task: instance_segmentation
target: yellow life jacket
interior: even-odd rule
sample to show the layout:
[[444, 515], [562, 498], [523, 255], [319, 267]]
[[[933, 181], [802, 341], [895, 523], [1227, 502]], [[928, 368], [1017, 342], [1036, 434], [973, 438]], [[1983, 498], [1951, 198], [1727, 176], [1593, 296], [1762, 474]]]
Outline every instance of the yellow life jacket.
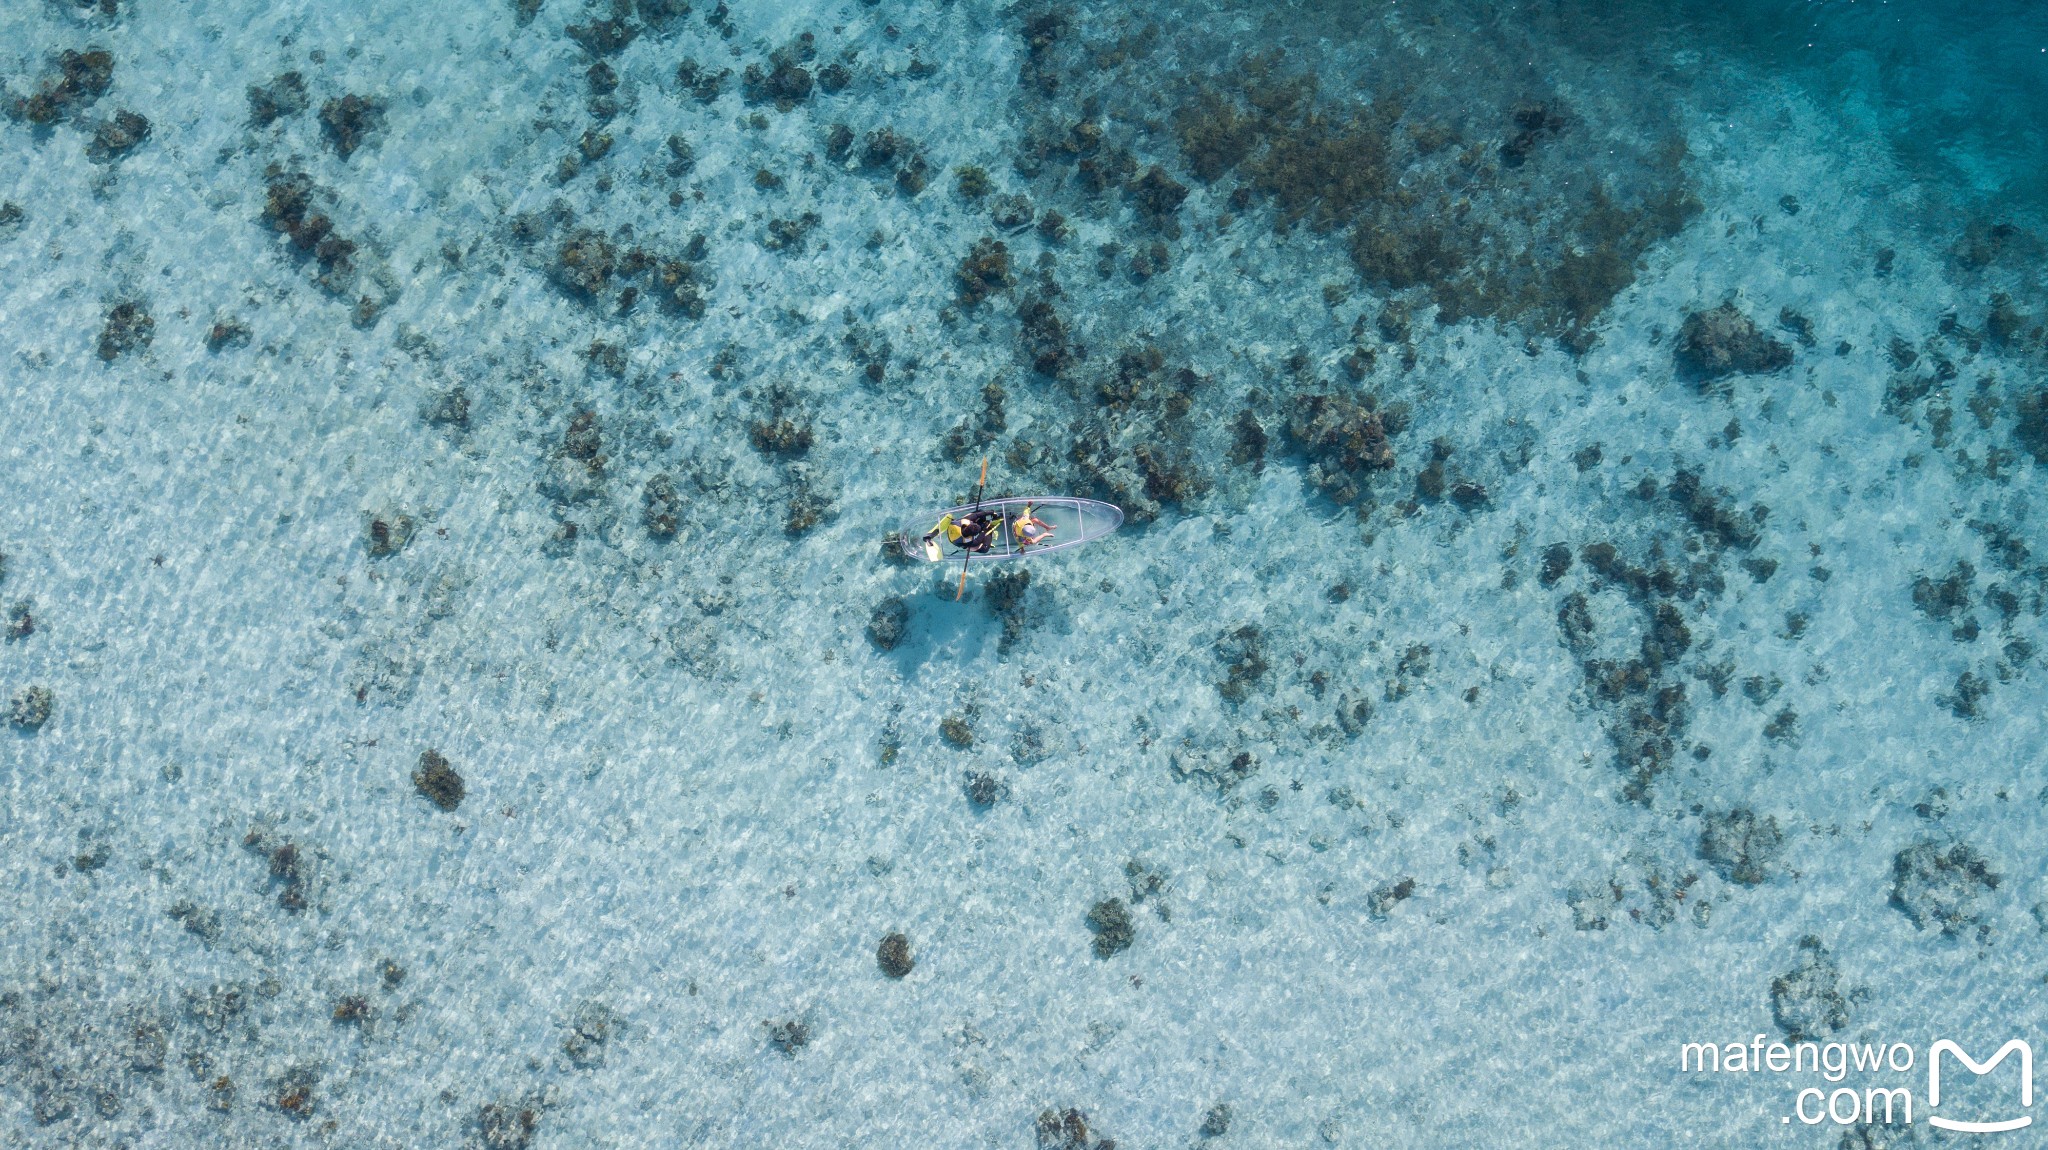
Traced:
[[1027, 504], [1022, 513], [1011, 521], [1013, 531], [1019, 539], [1028, 544], [1035, 544], [1052, 533], [1051, 526], [1034, 517], [1032, 507]]

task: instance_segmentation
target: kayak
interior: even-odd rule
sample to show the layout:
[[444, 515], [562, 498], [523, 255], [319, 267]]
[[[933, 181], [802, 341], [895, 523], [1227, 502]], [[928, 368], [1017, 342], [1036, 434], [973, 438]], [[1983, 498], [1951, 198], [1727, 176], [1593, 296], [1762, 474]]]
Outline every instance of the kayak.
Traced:
[[[990, 499], [933, 512], [904, 525], [900, 535], [902, 551], [912, 559], [939, 562], [964, 559], [969, 562], [1017, 559], [1074, 548], [1112, 534], [1123, 523], [1123, 512], [1117, 506], [1095, 500], [1072, 497]], [[923, 537], [945, 516], [957, 517], [977, 509], [1002, 516], [1002, 524], [989, 551], [982, 553], [963, 552], [941, 534], [926, 542]], [[1027, 503], [1034, 519], [1053, 529], [1035, 543], [1019, 533], [1019, 525]]]

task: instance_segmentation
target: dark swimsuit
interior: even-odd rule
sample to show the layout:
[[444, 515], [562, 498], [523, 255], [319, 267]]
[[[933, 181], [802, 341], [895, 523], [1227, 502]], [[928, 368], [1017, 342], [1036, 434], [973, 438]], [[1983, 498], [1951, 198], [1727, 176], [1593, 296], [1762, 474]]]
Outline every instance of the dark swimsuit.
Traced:
[[984, 524], [979, 531], [971, 532], [964, 530], [956, 544], [960, 549], [976, 553], [987, 553], [993, 546], [995, 535], [995, 524]]

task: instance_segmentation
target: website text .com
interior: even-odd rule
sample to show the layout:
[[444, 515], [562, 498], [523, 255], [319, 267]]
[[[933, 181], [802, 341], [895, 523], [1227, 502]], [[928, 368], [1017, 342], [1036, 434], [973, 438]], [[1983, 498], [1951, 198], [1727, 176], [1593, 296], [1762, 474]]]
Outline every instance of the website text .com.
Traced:
[[[1929, 1045], [1924, 1060], [1913, 1045], [1903, 1042], [1828, 1043], [1767, 1041], [1769, 1036], [1760, 1033], [1747, 1043], [1690, 1042], [1680, 1045], [1680, 1070], [1692, 1074], [1774, 1074], [1794, 1079], [1791, 1112], [1780, 1116], [1783, 1123], [1854, 1125], [1914, 1124], [1914, 1093], [1904, 1076], [1925, 1065], [1927, 1123], [1958, 1132], [1998, 1133], [2030, 1126], [2033, 1078], [2031, 1046], [2021, 1039], [2011, 1039], [1981, 1062], [1953, 1040], [1939, 1039]], [[1947, 1073], [1952, 1103], [1961, 1082], [1993, 1075], [2009, 1058], [2018, 1078], [2018, 1090], [1993, 1096], [1991, 1085], [1973, 1090], [1969, 1103], [1977, 1112], [1965, 1117], [1959, 1102], [1940, 1115], [1931, 1113], [1942, 1106], [1943, 1074]], [[1880, 1082], [1841, 1085], [1852, 1075], [1888, 1077]], [[1817, 1076], [1828, 1086], [1798, 1084], [1800, 1075]], [[2001, 1107], [1995, 1116], [1986, 1116], [1988, 1107]]]

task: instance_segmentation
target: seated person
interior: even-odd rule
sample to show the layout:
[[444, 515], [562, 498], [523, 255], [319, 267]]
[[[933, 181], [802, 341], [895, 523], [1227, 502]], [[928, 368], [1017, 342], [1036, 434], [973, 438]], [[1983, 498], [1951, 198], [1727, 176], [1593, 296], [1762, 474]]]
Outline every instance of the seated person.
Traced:
[[986, 553], [991, 550], [1002, 525], [1002, 517], [997, 512], [972, 512], [957, 521], [959, 536], [952, 541], [963, 550], [978, 554]]
[[1026, 504], [1020, 514], [1012, 520], [1011, 527], [1020, 549], [1045, 542], [1055, 532], [1053, 526], [1035, 517], [1033, 504]]
[[987, 553], [992, 547], [1001, 524], [1001, 517], [997, 512], [974, 510], [955, 519], [950, 514], [943, 516], [933, 530], [924, 536], [926, 543], [943, 532], [951, 543], [962, 550], [978, 554]]

